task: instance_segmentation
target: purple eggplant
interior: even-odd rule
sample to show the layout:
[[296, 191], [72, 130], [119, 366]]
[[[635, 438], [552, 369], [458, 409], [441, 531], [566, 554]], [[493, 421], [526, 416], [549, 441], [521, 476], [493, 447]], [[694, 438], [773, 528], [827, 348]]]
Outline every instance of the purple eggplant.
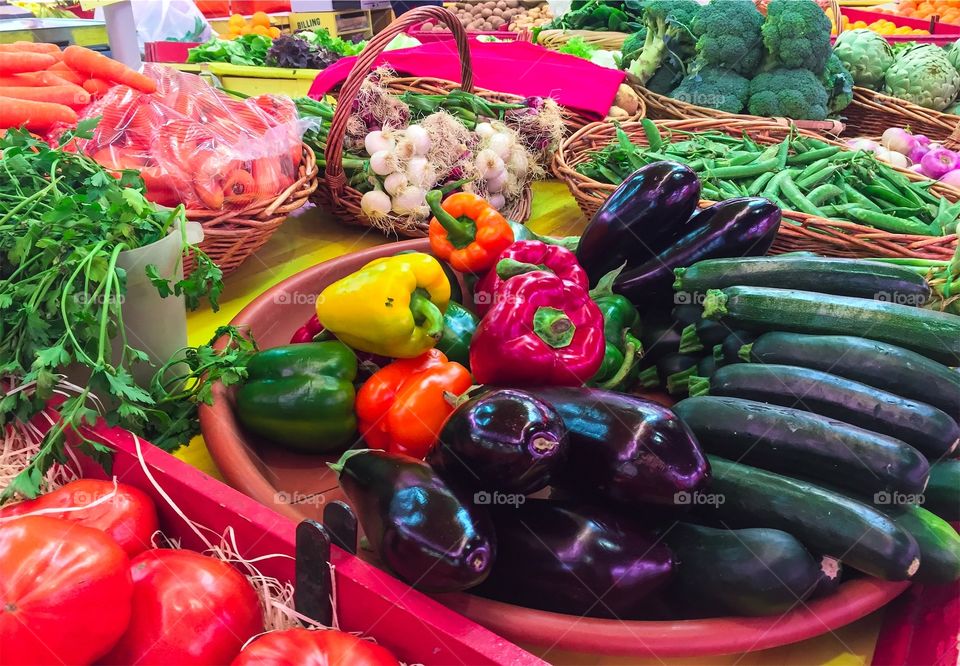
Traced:
[[674, 560], [669, 549], [657, 539], [653, 532], [631, 518], [598, 508], [544, 500], [529, 499], [518, 506], [497, 506], [493, 511], [500, 553], [488, 579], [472, 592], [486, 597], [535, 609], [585, 616], [631, 619], [644, 616], [647, 605], [646, 597], [670, 581]]
[[614, 291], [628, 297], [643, 312], [653, 307], [661, 307], [675, 302], [672, 285], [675, 279], [674, 269], [691, 265], [703, 259], [746, 256], [757, 256], [765, 254], [773, 242], [781, 223], [781, 209], [768, 200], [759, 198], [737, 198], [718, 203], [696, 213], [684, 228], [684, 235], [647, 262], [628, 269], [621, 273], [614, 285]]
[[339, 475], [339, 482], [355, 511], [364, 533], [384, 565], [399, 578], [420, 589], [435, 592], [459, 591], [477, 585], [488, 575], [495, 557], [496, 542], [489, 516], [482, 507], [475, 506], [468, 496], [462, 495], [447, 484], [427, 464], [412, 457], [375, 450], [349, 450], [336, 463], [329, 466]]
[[562, 418], [552, 406], [522, 391], [511, 389], [495, 389], [477, 396], [458, 406], [445, 423], [440, 435], [440, 440], [427, 457], [427, 461], [441, 477], [459, 486], [479, 491], [527, 494], [535, 492], [549, 485], [552, 474], [562, 462], [568, 448], [568, 437]]
[[562, 387], [544, 387], [528, 390], [531, 394], [547, 402], [559, 412], [569, 432], [570, 444], [568, 457], [553, 481], [554, 486], [629, 505], [645, 502], [673, 505], [676, 493], [695, 491], [708, 480], [709, 466], [692, 432], [667, 408], [636, 396], [598, 389]]
[[626, 178], [596, 213], [582, 235], [576, 253], [579, 262], [594, 283], [605, 274], [627, 262], [628, 268], [641, 265], [652, 259], [683, 235], [700, 199], [700, 182], [694, 171], [683, 165], [674, 162], [662, 161], [645, 165]]

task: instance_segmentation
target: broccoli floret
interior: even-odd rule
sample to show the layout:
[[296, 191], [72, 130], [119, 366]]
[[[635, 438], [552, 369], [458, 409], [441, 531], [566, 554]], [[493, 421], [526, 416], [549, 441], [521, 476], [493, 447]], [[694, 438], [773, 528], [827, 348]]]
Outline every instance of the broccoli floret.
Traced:
[[791, 69], [780, 68], [758, 74], [750, 83], [748, 113], [759, 116], [811, 120], [822, 120], [826, 118], [828, 97], [827, 92], [817, 75], [806, 69]]
[[702, 7], [694, 0], [650, 0], [644, 7], [646, 35], [642, 51], [629, 67], [628, 71], [639, 78], [642, 83], [646, 82], [660, 66], [668, 49], [673, 52], [683, 61], [692, 56], [695, 39], [690, 28], [691, 23]]
[[679, 86], [670, 93], [670, 97], [699, 106], [707, 107], [730, 113], [741, 113], [747, 103], [751, 84], [746, 78], [732, 71], [708, 65], [696, 72], [688, 75], [682, 80]]
[[771, 0], [767, 10], [767, 16], [762, 28], [763, 41], [774, 61], [787, 68], [804, 68], [821, 75], [832, 51], [830, 42], [831, 24], [822, 8], [812, 0]]
[[831, 54], [822, 77], [822, 82], [828, 94], [828, 110], [830, 114], [838, 113], [844, 109], [852, 102], [854, 81], [853, 77], [836, 54]]
[[620, 68], [626, 70], [638, 58], [644, 47], [647, 32], [646, 27], [644, 27], [627, 37], [621, 49], [621, 63]]
[[764, 19], [752, 0], [715, 0], [702, 8], [692, 22], [692, 32], [697, 36], [696, 51], [700, 60], [709, 64], [731, 69], [738, 73], [748, 76], [754, 73], [762, 61], [764, 54], [761, 30]]

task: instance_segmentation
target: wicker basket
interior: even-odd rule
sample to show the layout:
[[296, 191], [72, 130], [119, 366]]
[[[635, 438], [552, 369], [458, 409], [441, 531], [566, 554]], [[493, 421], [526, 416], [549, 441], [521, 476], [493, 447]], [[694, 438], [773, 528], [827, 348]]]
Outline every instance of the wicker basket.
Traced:
[[889, 127], [904, 127], [915, 133], [924, 134], [932, 140], [944, 143], [953, 142], [953, 148], [960, 146], [955, 133], [960, 123], [960, 117], [921, 107], [901, 99], [860, 87], [855, 87], [853, 101], [843, 112], [846, 117], [847, 130], [846, 135], [878, 138]]
[[[302, 207], [318, 187], [316, 158], [309, 146], [304, 146], [303, 157], [299, 168], [298, 179], [274, 199], [257, 201], [241, 209], [227, 211], [187, 210], [186, 215], [189, 220], [199, 222], [203, 228], [204, 238], [200, 246], [222, 270], [224, 275], [229, 274], [252, 254], [265, 244], [270, 237], [292, 212]], [[187, 274], [193, 269], [192, 258], [186, 258], [183, 271]]]
[[[781, 227], [772, 249], [773, 253], [806, 250], [829, 256], [852, 257], [875, 257], [879, 256], [936, 259], [950, 259], [956, 250], [957, 234], [935, 237], [888, 233], [868, 226], [848, 222], [832, 221], [786, 209]], [[587, 178], [575, 171], [575, 166], [589, 159], [591, 153], [615, 141], [616, 127], [609, 123], [596, 123], [579, 131], [564, 141], [555, 156], [552, 167], [555, 175], [566, 183], [586, 217], [591, 218], [616, 187]], [[774, 123], [724, 119], [696, 119], [692, 120], [657, 122], [661, 131], [677, 130], [690, 131], [719, 131], [735, 136], [746, 134], [762, 145], [783, 141], [790, 128]], [[635, 144], [646, 145], [647, 141], [641, 124], [634, 122], [620, 125]], [[936, 183], [930, 190], [952, 201], [960, 200], [960, 191]], [[919, 181], [924, 178], [907, 170], [899, 171], [912, 180]], [[804, 135], [817, 136], [814, 132], [799, 130]]]
[[557, 50], [575, 37], [580, 37], [587, 43], [600, 49], [617, 51], [622, 49], [624, 42], [630, 35], [626, 33], [616, 32], [605, 32], [582, 30], [551, 29], [542, 31], [538, 34], [536, 43], [550, 49]]

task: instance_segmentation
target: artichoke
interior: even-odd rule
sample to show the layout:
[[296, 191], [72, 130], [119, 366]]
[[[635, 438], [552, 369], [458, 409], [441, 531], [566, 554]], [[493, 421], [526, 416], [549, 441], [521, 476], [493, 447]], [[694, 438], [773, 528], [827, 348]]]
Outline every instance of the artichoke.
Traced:
[[852, 75], [856, 85], [873, 89], [877, 89], [883, 82], [885, 74], [894, 61], [893, 51], [890, 45], [881, 35], [868, 29], [859, 29], [844, 32], [837, 37], [833, 50], [846, 68]]
[[943, 50], [932, 44], [920, 44], [899, 54], [887, 72], [885, 79], [885, 92], [923, 107], [941, 111], [945, 109], [954, 101], [960, 88], [960, 74], [952, 64]]
[[960, 40], [944, 47], [944, 51], [953, 66], [960, 71]]

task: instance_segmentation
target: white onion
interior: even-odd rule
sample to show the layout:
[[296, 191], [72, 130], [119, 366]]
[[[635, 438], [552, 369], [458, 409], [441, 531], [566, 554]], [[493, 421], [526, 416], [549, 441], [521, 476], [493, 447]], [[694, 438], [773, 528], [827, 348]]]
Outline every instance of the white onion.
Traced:
[[878, 146], [873, 152], [876, 157], [881, 160], [886, 162], [890, 162], [890, 154], [892, 153], [885, 148]]
[[364, 143], [367, 154], [371, 156], [378, 152], [385, 151], [391, 151], [395, 146], [395, 140], [389, 131], [378, 131], [369, 132], [364, 139]]
[[410, 125], [405, 132], [407, 137], [411, 142], [413, 146], [415, 155], [424, 156], [429, 152], [432, 144], [428, 131], [419, 125]]
[[916, 139], [908, 132], [901, 128], [892, 127], [885, 130], [881, 138], [881, 144], [887, 149], [907, 156], [913, 148], [917, 145]]
[[394, 172], [386, 177], [384, 181], [384, 188], [389, 195], [393, 196], [408, 185], [408, 179], [405, 173], [401, 172]]
[[890, 150], [887, 157], [887, 162], [894, 166], [904, 168], [908, 167], [910, 163], [909, 159], [905, 155], [898, 151]]
[[486, 182], [486, 189], [489, 193], [494, 194], [502, 192], [507, 180], [507, 174], [506, 170], [500, 171], [502, 172], [494, 173]]
[[393, 198], [392, 206], [392, 210], [399, 214], [405, 214], [414, 213], [421, 209], [425, 204], [425, 191], [417, 186], [409, 185], [397, 193]]
[[409, 161], [406, 174], [410, 184], [414, 185], [423, 189], [430, 189], [436, 182], [436, 171], [426, 158], [418, 156], [413, 158]]
[[865, 139], [855, 139], [847, 141], [847, 146], [851, 149], [856, 151], [875, 152], [880, 147], [877, 143], [873, 141]]
[[525, 150], [522, 147], [516, 146], [509, 157], [508, 168], [512, 173], [521, 178], [525, 176], [529, 168], [529, 161]]
[[501, 159], [505, 160], [509, 158], [515, 144], [513, 136], [505, 132], [497, 132], [489, 140], [489, 149], [498, 155]]
[[370, 159], [370, 166], [372, 171], [376, 174], [382, 176], [386, 176], [397, 170], [397, 160], [392, 152], [385, 150], [374, 152]]
[[480, 176], [483, 180], [487, 180], [505, 169], [504, 161], [491, 149], [484, 149], [478, 153], [475, 159], [476, 167]]
[[372, 190], [363, 195], [360, 202], [362, 211], [367, 218], [376, 219], [386, 216], [390, 212], [392, 204], [390, 198], [385, 192], [378, 190]]
[[506, 202], [505, 197], [501, 194], [494, 194], [489, 197], [487, 201], [494, 209], [500, 210], [505, 207]]
[[481, 122], [476, 125], [475, 132], [481, 139], [488, 139], [493, 136], [496, 132], [495, 128], [490, 123], [486, 122]]

